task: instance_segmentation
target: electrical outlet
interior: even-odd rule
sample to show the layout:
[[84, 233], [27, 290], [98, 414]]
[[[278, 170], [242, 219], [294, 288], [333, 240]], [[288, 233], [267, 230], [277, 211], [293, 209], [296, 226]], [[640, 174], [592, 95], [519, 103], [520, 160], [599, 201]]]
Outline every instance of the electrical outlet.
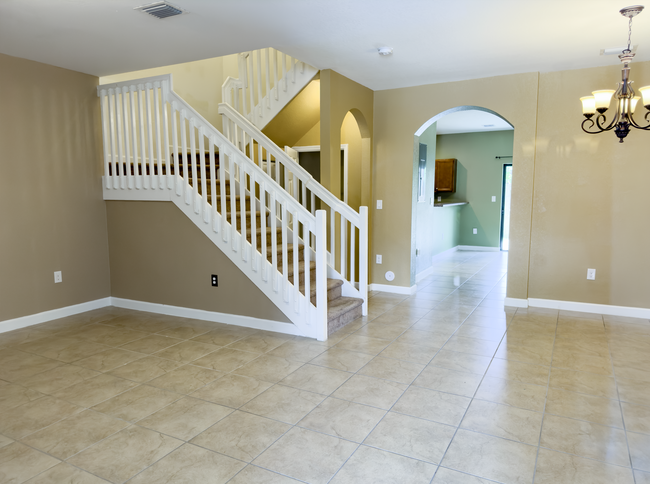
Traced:
[[441, 196], [438, 196], [437, 199], [438, 202], [441, 202]]
[[376, 263], [378, 264], [382, 264], [382, 255], [378, 255], [380, 254], [376, 255]]
[[382, 200], [377, 200], [377, 209], [382, 209]]
[[55, 271], [54, 274], [54, 282], [57, 283], [61, 283], [62, 281], [62, 272], [60, 271]]
[[477, 228], [473, 228], [472, 231], [475, 236], [478, 232]]
[[218, 287], [218, 276], [213, 274], [211, 277], [211, 285], [214, 287]]
[[588, 269], [587, 272], [587, 279], [590, 280], [595, 280], [596, 276], [596, 269]]

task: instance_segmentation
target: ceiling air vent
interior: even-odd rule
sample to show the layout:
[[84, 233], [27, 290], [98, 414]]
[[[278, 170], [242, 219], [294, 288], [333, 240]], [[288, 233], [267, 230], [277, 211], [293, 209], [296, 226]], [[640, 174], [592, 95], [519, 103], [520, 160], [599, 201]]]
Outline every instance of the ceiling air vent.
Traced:
[[180, 8], [172, 5], [166, 2], [156, 2], [143, 6], [137, 7], [133, 10], [139, 10], [143, 12], [153, 16], [159, 19], [163, 19], [183, 14], [187, 12]]

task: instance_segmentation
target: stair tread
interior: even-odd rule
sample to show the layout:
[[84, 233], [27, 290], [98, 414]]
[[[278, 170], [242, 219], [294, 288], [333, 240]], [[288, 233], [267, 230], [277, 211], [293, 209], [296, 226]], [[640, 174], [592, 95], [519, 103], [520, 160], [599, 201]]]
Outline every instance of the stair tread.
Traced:
[[359, 307], [363, 304], [363, 299], [358, 298], [346, 297], [343, 296], [328, 302], [328, 322], [329, 322], [338, 318], [343, 314], [355, 309]]

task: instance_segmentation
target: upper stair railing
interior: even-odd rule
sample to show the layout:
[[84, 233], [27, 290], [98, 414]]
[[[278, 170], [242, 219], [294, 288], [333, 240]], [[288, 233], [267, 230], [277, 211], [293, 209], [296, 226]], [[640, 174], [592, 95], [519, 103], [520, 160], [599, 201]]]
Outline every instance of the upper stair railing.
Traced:
[[239, 54], [238, 61], [239, 79], [228, 78], [222, 88], [222, 100], [232, 106], [259, 129], [263, 129], [269, 121], [275, 117], [283, 107], [313, 79], [318, 70], [309, 65], [272, 48], [268, 48]]
[[314, 215], [319, 210], [327, 210], [329, 219], [327, 226], [329, 278], [344, 279], [343, 296], [363, 298], [362, 314], [367, 316], [368, 286], [368, 207], [361, 207], [358, 213], [348, 205], [340, 200], [318, 182], [302, 167], [282, 150], [249, 121], [230, 105], [223, 103], [219, 105], [219, 112], [223, 117], [223, 130], [228, 139], [253, 163], [263, 170], [271, 177], [304, 208]]
[[[108, 200], [168, 200], [174, 202], [283, 312], [295, 326], [295, 330], [286, 330], [287, 323], [280, 323], [268, 329], [290, 332], [323, 340], [327, 339], [327, 251], [326, 214], [324, 210], [309, 210], [281, 186], [282, 179], [274, 178], [214, 127], [173, 91], [171, 74], [107, 85], [98, 86], [101, 107], [104, 156], [104, 198]], [[311, 302], [314, 283], [316, 287], [315, 304]], [[298, 275], [298, 268], [304, 264], [304, 274]], [[293, 264], [293, 273], [288, 266], [291, 260]]]

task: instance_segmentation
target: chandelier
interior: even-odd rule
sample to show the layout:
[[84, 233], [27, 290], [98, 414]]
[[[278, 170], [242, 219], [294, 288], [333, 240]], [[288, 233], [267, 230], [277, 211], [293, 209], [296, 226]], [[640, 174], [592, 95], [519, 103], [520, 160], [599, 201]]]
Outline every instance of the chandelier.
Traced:
[[[629, 77], [630, 69], [629, 65], [635, 55], [631, 50], [631, 37], [632, 19], [645, 8], [640, 5], [622, 8], [619, 12], [625, 17], [629, 18], [629, 31], [627, 48], [618, 56], [623, 64], [622, 73], [622, 82], [618, 83], [618, 90], [605, 90], [593, 91], [593, 95], [580, 98], [582, 102], [583, 114], [586, 118], [582, 123], [582, 130], [589, 134], [597, 134], [608, 131], [613, 129], [622, 144], [631, 127], [650, 131], [650, 85], [638, 89], [643, 98], [643, 104], [647, 110], [644, 118], [645, 126], [639, 125], [633, 117], [637, 103], [642, 97], [636, 95]], [[608, 125], [605, 114], [610, 105], [612, 96], [616, 99], [616, 111]]]

